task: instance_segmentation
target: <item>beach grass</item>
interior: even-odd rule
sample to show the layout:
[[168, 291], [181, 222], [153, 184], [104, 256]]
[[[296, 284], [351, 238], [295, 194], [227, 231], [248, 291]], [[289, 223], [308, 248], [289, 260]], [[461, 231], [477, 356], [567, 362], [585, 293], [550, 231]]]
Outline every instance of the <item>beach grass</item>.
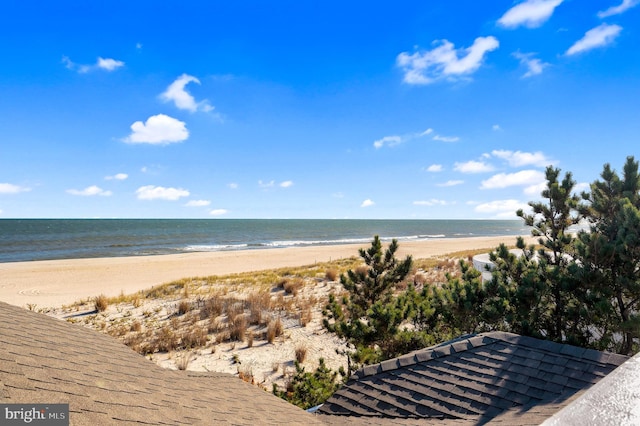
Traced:
[[[208, 357], [228, 358], [240, 351], [291, 345], [289, 358], [271, 360], [261, 373], [264, 377], [261, 386], [285, 380], [285, 365], [315, 361], [310, 355], [318, 352], [318, 347], [304, 345], [304, 339], [293, 341], [293, 335], [312, 336], [321, 336], [326, 332], [321, 326], [322, 312], [330, 294], [340, 295], [344, 290], [339, 282], [340, 276], [348, 270], [361, 268], [363, 264], [360, 258], [352, 257], [311, 265], [233, 274], [183, 278], [130, 294], [122, 294], [110, 298], [99, 296], [104, 308], [86, 316], [71, 315], [70, 321], [80, 323], [118, 338], [137, 352], [164, 362], [166, 366], [177, 369], [191, 368]], [[444, 282], [446, 276], [458, 273], [460, 259], [470, 260], [474, 254], [488, 252], [484, 250], [467, 250], [424, 259], [415, 259], [413, 269], [404, 286], [411, 283], [419, 287]], [[66, 307], [69, 312], [81, 310], [91, 299]], [[242, 374], [252, 382], [255, 378], [253, 373], [245, 370]], [[274, 365], [282, 365], [282, 375], [272, 369]], [[347, 360], [338, 358], [339, 363]]]

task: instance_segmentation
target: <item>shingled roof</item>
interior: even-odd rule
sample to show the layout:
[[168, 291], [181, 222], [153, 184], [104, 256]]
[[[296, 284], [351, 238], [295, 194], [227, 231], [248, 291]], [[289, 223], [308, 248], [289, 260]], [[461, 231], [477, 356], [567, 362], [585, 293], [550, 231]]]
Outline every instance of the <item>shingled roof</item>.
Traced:
[[436, 424], [539, 424], [559, 410], [628, 359], [623, 356], [501, 332], [493, 332], [461, 338], [361, 369], [317, 411], [334, 419], [342, 415], [378, 421], [385, 419], [431, 419]]
[[165, 370], [108, 336], [40, 314], [0, 302], [0, 403], [17, 403], [40, 404], [69, 403], [71, 425], [103, 425], [116, 423], [137, 424], [235, 424], [240, 425], [287, 424], [323, 425], [319, 418], [231, 375], [223, 374]]

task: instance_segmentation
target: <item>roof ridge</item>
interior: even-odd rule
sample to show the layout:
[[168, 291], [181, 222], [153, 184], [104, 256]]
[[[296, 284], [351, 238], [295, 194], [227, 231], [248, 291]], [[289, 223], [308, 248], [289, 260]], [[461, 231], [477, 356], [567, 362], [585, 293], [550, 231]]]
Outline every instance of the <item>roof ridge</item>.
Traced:
[[401, 356], [363, 367], [352, 374], [349, 380], [361, 379], [373, 375], [413, 365], [433, 359], [445, 356], [501, 341], [516, 345], [523, 346], [545, 352], [583, 359], [601, 364], [620, 365], [629, 357], [609, 352], [603, 352], [592, 349], [584, 348], [564, 343], [560, 343], [528, 336], [524, 336], [504, 331], [491, 331], [477, 334], [467, 334], [451, 340], [417, 350]]
[[493, 333], [488, 333], [484, 334], [467, 334], [451, 340], [422, 349], [417, 350], [393, 359], [386, 360], [379, 363], [366, 366], [353, 373], [349, 380], [354, 379], [359, 379], [383, 372], [391, 371], [396, 369], [413, 365], [433, 359], [443, 357], [455, 353], [463, 352], [473, 348], [487, 345], [499, 340], [490, 335]]
[[554, 342], [554, 341], [527, 336], [501, 331], [494, 331], [480, 334], [483, 336], [489, 336], [495, 339], [531, 348], [545, 352], [563, 355], [570, 357], [585, 359], [589, 361], [606, 364], [619, 365], [626, 361], [630, 357], [610, 352], [600, 351], [593, 349], [581, 347], [567, 343]]

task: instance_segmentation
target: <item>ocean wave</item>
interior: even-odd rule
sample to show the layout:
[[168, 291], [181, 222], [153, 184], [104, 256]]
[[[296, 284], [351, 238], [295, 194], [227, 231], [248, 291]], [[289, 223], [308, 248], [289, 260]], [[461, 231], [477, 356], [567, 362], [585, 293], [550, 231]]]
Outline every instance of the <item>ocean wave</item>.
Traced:
[[266, 247], [275, 248], [302, 246], [333, 245], [342, 244], [356, 244], [365, 243], [371, 240], [370, 238], [353, 238], [349, 239], [327, 240], [281, 240], [269, 242], [262, 244]]
[[[355, 244], [365, 244], [370, 243], [372, 239], [369, 237], [361, 238], [350, 238], [330, 240], [279, 240], [267, 242], [257, 242], [241, 244], [237, 244], [189, 245], [182, 250], [189, 252], [198, 251], [217, 251], [240, 250], [267, 248], [279, 248], [298, 247]], [[384, 242], [389, 242], [394, 239], [401, 241], [417, 241], [438, 238], [446, 238], [446, 234], [434, 234], [432, 235], [419, 235], [388, 237], [381, 237], [380, 240]]]
[[190, 245], [183, 248], [183, 252], [184, 251], [192, 252], [191, 251], [197, 252], [222, 251], [239, 250], [246, 249], [250, 246], [247, 244], [231, 244], [227, 245]]

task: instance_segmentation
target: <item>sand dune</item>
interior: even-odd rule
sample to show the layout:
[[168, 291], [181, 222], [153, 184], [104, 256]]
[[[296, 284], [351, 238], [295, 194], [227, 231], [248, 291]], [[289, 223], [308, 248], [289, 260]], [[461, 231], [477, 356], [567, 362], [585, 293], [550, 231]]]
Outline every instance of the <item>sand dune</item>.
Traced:
[[[128, 294], [174, 280], [187, 277], [217, 275], [305, 265], [348, 257], [357, 256], [357, 249], [364, 245], [334, 245], [294, 248], [196, 253], [154, 256], [82, 259], [4, 263], [0, 263], [0, 300], [18, 306], [34, 304], [39, 308], [56, 307], [101, 294], [116, 296], [122, 292]], [[415, 258], [425, 258], [465, 250], [497, 247], [501, 243], [514, 244], [515, 236], [436, 239], [424, 241], [401, 242], [398, 257], [410, 254]]]

